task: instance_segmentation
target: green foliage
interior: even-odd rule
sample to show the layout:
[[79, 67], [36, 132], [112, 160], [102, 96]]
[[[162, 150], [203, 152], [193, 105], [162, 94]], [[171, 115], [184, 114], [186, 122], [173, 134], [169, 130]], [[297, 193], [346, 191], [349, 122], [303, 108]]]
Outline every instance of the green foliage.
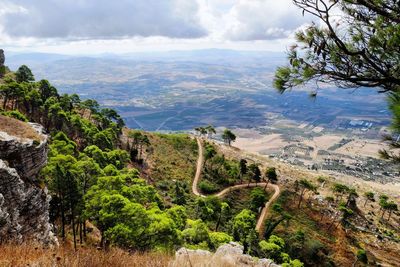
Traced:
[[316, 192], [317, 187], [311, 182], [306, 179], [302, 179], [298, 182], [298, 186], [302, 187], [301, 188], [301, 191], [298, 204], [298, 208], [300, 208], [303, 198], [304, 195], [306, 191], [311, 191]]
[[114, 165], [117, 169], [121, 169], [124, 168], [129, 161], [129, 155], [127, 151], [119, 149], [115, 149], [105, 153], [105, 158], [106, 158], [108, 163]]
[[204, 180], [199, 183], [199, 187], [202, 192], [208, 194], [214, 193], [218, 191], [220, 189], [213, 184], [208, 181]]
[[92, 158], [98, 163], [100, 167], [104, 168], [107, 165], [108, 161], [106, 154], [98, 147], [94, 145], [93, 145], [85, 148], [83, 151], [87, 156]]
[[258, 165], [254, 163], [253, 163], [248, 166], [248, 169], [250, 173], [249, 180], [249, 184], [252, 180], [253, 181], [257, 183], [261, 181], [261, 173], [260, 169]]
[[[376, 88], [381, 92], [387, 92], [389, 108], [393, 114], [392, 127], [393, 133], [384, 138], [391, 148], [381, 150], [381, 157], [392, 160], [398, 165], [400, 162], [400, 155], [396, 149], [400, 147], [400, 143], [397, 137], [400, 127], [400, 71], [400, 53], [397, 46], [400, 41], [400, 8], [397, 1], [379, 0], [360, 1], [350, 0], [329, 1], [325, 0], [293, 0], [294, 4], [301, 8], [303, 13], [307, 13], [315, 17], [317, 22], [296, 33], [297, 44], [292, 47], [288, 54], [288, 66], [279, 67], [275, 73], [274, 86], [281, 92], [296, 86], [310, 82], [333, 83], [342, 88]], [[334, 19], [336, 10], [341, 10], [341, 21]], [[318, 91], [314, 91], [311, 95], [316, 96]]]
[[213, 145], [209, 144], [206, 144], [205, 147], [204, 158], [206, 162], [209, 159], [213, 158], [217, 153], [217, 152]]
[[119, 172], [117, 168], [112, 164], [107, 165], [103, 170], [104, 174], [104, 175], [109, 176], [115, 176], [119, 174]]
[[322, 183], [326, 182], [327, 178], [326, 180], [326, 177], [322, 176], [319, 176], [317, 179], [318, 182], [322, 184]]
[[292, 260], [289, 260], [289, 262], [286, 262], [282, 264], [282, 267], [303, 267], [304, 265], [300, 260], [296, 259]]
[[[97, 108], [93, 108], [97, 102], [91, 100], [87, 100], [82, 103], [77, 95], [72, 95], [64, 94], [60, 96], [55, 88], [46, 80], [42, 80], [38, 82], [34, 82], [33, 74], [27, 66], [22, 65], [14, 75], [9, 75], [3, 79], [3, 83], [0, 86], [0, 94], [3, 104], [3, 111], [20, 119], [36, 122], [41, 124], [51, 133], [62, 131], [70, 138], [76, 142], [80, 149], [89, 145], [95, 144], [104, 149], [108, 149], [112, 150], [123, 125], [123, 122], [117, 113], [110, 109], [100, 109], [97, 103]], [[91, 113], [89, 117], [83, 116], [87, 112], [89, 108]], [[15, 113], [17, 109], [22, 115]]]
[[241, 176], [245, 175], [247, 172], [247, 161], [245, 159], [241, 159], [239, 163], [239, 167]]
[[221, 136], [225, 143], [227, 143], [230, 147], [231, 143], [232, 142], [233, 142], [236, 140], [236, 136], [231, 130], [227, 129], [225, 129], [222, 135], [223, 136]]
[[93, 137], [93, 144], [97, 146], [101, 149], [112, 149], [113, 145], [112, 140], [108, 134], [107, 134], [103, 131], [96, 133]]
[[[209, 182], [204, 186], [210, 185], [212, 190], [216, 192], [221, 190], [227, 186], [233, 185], [240, 176], [239, 171], [240, 173], [238, 161], [226, 159], [223, 154], [218, 154], [215, 148], [212, 144], [206, 144], [205, 148], [206, 152], [205, 158], [205, 162], [202, 180]], [[208, 152], [212, 153], [208, 156], [207, 154]]]
[[176, 180], [190, 184], [195, 173], [195, 171], [198, 149], [196, 140], [191, 138], [186, 134], [157, 134], [153, 133], [148, 135], [151, 144], [151, 148], [147, 155], [148, 159], [152, 161], [151, 168], [152, 178], [156, 181], [160, 181], [164, 180], [169, 181]]
[[0, 65], [0, 78], [4, 77], [5, 73], [6, 75], [7, 70], [6, 66], [2, 65]]
[[11, 110], [13, 111], [0, 112], [0, 115], [2, 115], [14, 118], [24, 122], [28, 122], [28, 118], [23, 114], [17, 110]]
[[361, 262], [367, 264], [368, 262], [368, 258], [365, 250], [361, 249], [360, 248], [357, 252], [357, 259]]
[[23, 65], [19, 67], [15, 74], [16, 76], [17, 81], [21, 83], [22, 82], [30, 82], [34, 81], [34, 77], [31, 71], [26, 65]]
[[221, 207], [221, 202], [218, 197], [212, 196], [208, 196], [210, 197], [202, 198], [197, 198], [196, 202], [197, 206], [198, 215], [203, 221], [216, 220], [217, 218], [217, 213], [220, 211]]
[[49, 157], [55, 156], [58, 154], [66, 155], [70, 155], [72, 156], [76, 154], [77, 152], [77, 144], [68, 138], [64, 132], [57, 132], [53, 137], [51, 142], [50, 149]]
[[161, 200], [154, 187], [147, 185], [144, 180], [138, 179], [138, 172], [128, 172], [130, 173], [111, 176], [102, 177], [98, 179], [96, 184], [91, 187], [86, 195], [85, 212], [86, 216], [97, 226], [102, 233], [104, 239], [111, 243], [130, 248], [138, 249], [163, 248], [170, 249], [175, 245], [181, 243], [181, 236], [186, 218], [185, 210], [181, 207], [176, 207], [163, 211], [160, 209], [162, 206]]
[[233, 241], [233, 238], [229, 235], [223, 232], [209, 232], [210, 242], [213, 249], [217, 249], [218, 247], [222, 245], [230, 242]]
[[335, 183], [332, 187], [332, 191], [338, 194], [343, 194], [348, 192], [349, 191], [349, 187], [343, 184], [337, 183]]
[[288, 254], [284, 252], [285, 247], [285, 243], [283, 239], [277, 236], [273, 235], [271, 235], [268, 240], [269, 241], [263, 240], [259, 242], [259, 246], [263, 256], [269, 258], [273, 259], [274, 261], [278, 263], [282, 263], [282, 266], [288, 266], [286, 267], [293, 266], [305, 266], [298, 260], [292, 260]]
[[272, 182], [276, 182], [278, 179], [278, 178], [275, 167], [270, 167], [268, 168], [267, 169], [265, 175], [268, 181]]
[[173, 200], [174, 203], [180, 205], [185, 205], [186, 203], [186, 196], [184, 186], [182, 182], [176, 181], [175, 184], [175, 196]]
[[192, 220], [188, 219], [186, 228], [182, 233], [183, 237], [186, 243], [196, 245], [204, 242], [208, 244], [210, 243], [210, 238], [207, 226], [202, 220]]
[[267, 201], [267, 197], [265, 191], [262, 189], [257, 187], [252, 190], [250, 196], [251, 194], [251, 202], [252, 210], [256, 212], [258, 212], [259, 208], [263, 207], [266, 201]]
[[392, 92], [388, 94], [387, 100], [390, 110], [392, 114], [392, 120], [391, 127], [392, 134], [384, 135], [383, 140], [389, 145], [389, 149], [383, 149], [379, 151], [380, 156], [384, 159], [390, 160], [397, 164], [400, 164], [400, 153], [395, 149], [400, 147], [400, 142], [397, 137], [400, 132], [400, 92]]
[[239, 214], [234, 217], [232, 227], [232, 234], [235, 241], [238, 241], [244, 244], [246, 253], [252, 239], [250, 237], [254, 236], [255, 232], [256, 219], [255, 215], [252, 211], [245, 209], [243, 209]]
[[365, 192], [364, 195], [367, 199], [371, 201], [375, 201], [374, 196], [375, 198], [375, 196], [374, 192], [368, 191], [369, 192]]
[[[274, 82], [275, 87], [283, 91], [291, 87], [316, 79], [323, 82], [335, 82], [342, 87], [380, 87], [386, 90], [397, 90], [400, 83], [398, 75], [389, 70], [398, 67], [400, 56], [396, 45], [400, 37], [400, 33], [397, 26], [400, 9], [394, 2], [377, 0], [360, 3], [356, 1], [337, 1], [331, 2], [322, 0], [310, 1], [295, 0], [294, 3], [306, 12], [316, 17], [320, 23], [313, 24], [296, 34], [296, 38], [299, 45], [293, 46], [288, 55], [290, 66], [278, 68]], [[336, 8], [342, 10], [343, 23], [333, 25], [331, 18]]]
[[282, 247], [277, 244], [263, 240], [259, 242], [259, 245], [261, 250], [267, 258], [270, 258], [277, 262], [279, 262], [281, 261], [280, 256], [281, 255]]
[[301, 254], [302, 254], [302, 258], [307, 259], [307, 261], [317, 262], [321, 262], [325, 261], [323, 250], [325, 249], [325, 247], [320, 241], [313, 239], [309, 239], [305, 242], [304, 249]]

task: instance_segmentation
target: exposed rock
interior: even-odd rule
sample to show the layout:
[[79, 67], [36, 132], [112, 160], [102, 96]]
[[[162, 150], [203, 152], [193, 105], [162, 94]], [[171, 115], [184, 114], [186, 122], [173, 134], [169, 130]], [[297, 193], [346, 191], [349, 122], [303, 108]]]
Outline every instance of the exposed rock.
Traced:
[[52, 245], [57, 244], [57, 240], [51, 230], [53, 228], [49, 222], [49, 206], [50, 196], [48, 195], [47, 188], [41, 188], [36, 178], [41, 168], [45, 165], [47, 157], [47, 136], [43, 134], [43, 129], [40, 125], [34, 124], [30, 124], [41, 136], [41, 142], [16, 137], [0, 131], [0, 243], [9, 240], [20, 242], [27, 239], [33, 239], [48, 245]]
[[42, 167], [46, 164], [47, 158], [47, 135], [43, 134], [43, 127], [38, 124], [33, 123], [29, 123], [31, 127], [35, 129], [39, 134], [41, 138], [41, 142], [40, 143], [31, 139], [23, 139], [13, 136], [11, 136], [4, 132], [2, 132], [0, 127], [0, 158], [8, 162], [9, 167], [16, 169], [16, 170], [21, 178], [28, 181], [34, 182], [36, 181], [36, 177]]
[[192, 250], [184, 248], [179, 249], [176, 253], [174, 261], [171, 262], [169, 266], [172, 267], [186, 267], [184, 266], [193, 267], [212, 267], [216, 266], [233, 267], [279, 267], [280, 265], [275, 264], [272, 260], [268, 259], [259, 259], [254, 258], [249, 255], [243, 253], [243, 246], [234, 242], [230, 242], [232, 243], [222, 245], [218, 248], [214, 254], [208, 251], [202, 250]]
[[5, 75], [5, 67], [4, 62], [5, 64], [5, 57], [4, 52], [1, 48], [0, 51], [0, 78], [3, 77], [4, 73]]
[[5, 60], [4, 50], [2, 49], [0, 49], [0, 67], [4, 66]]

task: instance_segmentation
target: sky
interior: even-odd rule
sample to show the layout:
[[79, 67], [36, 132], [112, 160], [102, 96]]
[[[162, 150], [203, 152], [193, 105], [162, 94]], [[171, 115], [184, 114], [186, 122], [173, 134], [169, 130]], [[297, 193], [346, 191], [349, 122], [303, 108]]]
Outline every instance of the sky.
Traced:
[[0, 48], [17, 52], [42, 52], [72, 54], [127, 53], [131, 52], [181, 50], [188, 50], [214, 48], [244, 50], [285, 51], [294, 42], [294, 32], [308, 24], [312, 19], [303, 16], [301, 11], [289, 0], [73, 0], [0, 0]]

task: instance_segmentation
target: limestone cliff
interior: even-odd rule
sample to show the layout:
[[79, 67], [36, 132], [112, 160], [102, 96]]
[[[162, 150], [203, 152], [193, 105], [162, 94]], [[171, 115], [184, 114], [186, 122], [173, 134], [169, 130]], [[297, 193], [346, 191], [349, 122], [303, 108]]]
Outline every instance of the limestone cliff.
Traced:
[[4, 52], [1, 48], [0, 51], [0, 78], [2, 78], [5, 73], [5, 68], [6, 70], [5, 64], [4, 66], [5, 60]]
[[56, 244], [57, 240], [51, 231], [52, 227], [49, 221], [49, 204], [50, 198], [45, 187], [41, 187], [37, 180], [37, 176], [41, 168], [45, 165], [47, 157], [47, 136], [43, 133], [43, 129], [40, 125], [34, 124], [25, 124], [26, 129], [37, 135], [36, 140], [28, 138], [23, 135], [23, 131], [14, 132], [13, 121], [10, 119], [6, 124], [0, 125], [0, 243], [8, 240], [20, 242], [28, 239], [32, 239], [48, 245]]
[[197, 249], [199, 250], [192, 250], [184, 248], [179, 249], [176, 253], [173, 261], [169, 263], [169, 267], [212, 267], [216, 266], [235, 267], [280, 267], [280, 265], [275, 264], [272, 260], [268, 259], [258, 259], [254, 258], [249, 255], [243, 253], [243, 246], [234, 242], [230, 242], [232, 243], [221, 245], [214, 254], [208, 251]]
[[0, 49], [0, 67], [3, 67], [5, 62], [5, 58], [4, 51], [3, 49]]

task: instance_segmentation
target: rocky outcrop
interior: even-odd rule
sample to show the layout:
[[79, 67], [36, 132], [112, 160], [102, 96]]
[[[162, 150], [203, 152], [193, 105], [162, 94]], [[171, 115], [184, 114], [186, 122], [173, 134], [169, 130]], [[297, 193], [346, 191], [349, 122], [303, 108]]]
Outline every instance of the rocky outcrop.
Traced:
[[268, 259], [258, 259], [254, 258], [249, 255], [243, 253], [243, 246], [234, 242], [230, 242], [232, 243], [222, 245], [217, 249], [215, 253], [203, 250], [192, 250], [184, 248], [179, 249], [176, 253], [174, 261], [170, 263], [169, 267], [182, 267], [186, 266], [191, 267], [211, 267], [215, 266], [236, 267], [278, 267], [281, 265], [274, 264], [272, 260]]
[[11, 136], [7, 133], [1, 131], [1, 125], [0, 127], [0, 159], [7, 161], [9, 166], [15, 169], [20, 177], [24, 180], [32, 182], [36, 182], [37, 175], [41, 169], [46, 164], [47, 158], [47, 135], [43, 134], [43, 128], [41, 125], [33, 123], [28, 123], [38, 134], [41, 140], [42, 141], [20, 138], [13, 136]]
[[0, 50], [0, 78], [2, 78], [5, 72], [5, 67], [4, 62], [5, 64], [5, 57], [4, 52], [1, 48]]
[[0, 67], [4, 66], [5, 60], [4, 50], [2, 49], [0, 49]]
[[49, 222], [49, 203], [50, 199], [46, 187], [40, 186], [37, 180], [37, 176], [41, 168], [46, 164], [47, 154], [47, 136], [43, 134], [43, 129], [40, 125], [34, 124], [29, 125], [36, 130], [41, 141], [37, 141], [11, 136], [2, 130], [0, 125], [0, 242], [11, 241], [21, 242], [28, 239], [36, 240], [44, 244], [49, 245], [57, 244], [57, 240], [51, 230], [53, 228]]

